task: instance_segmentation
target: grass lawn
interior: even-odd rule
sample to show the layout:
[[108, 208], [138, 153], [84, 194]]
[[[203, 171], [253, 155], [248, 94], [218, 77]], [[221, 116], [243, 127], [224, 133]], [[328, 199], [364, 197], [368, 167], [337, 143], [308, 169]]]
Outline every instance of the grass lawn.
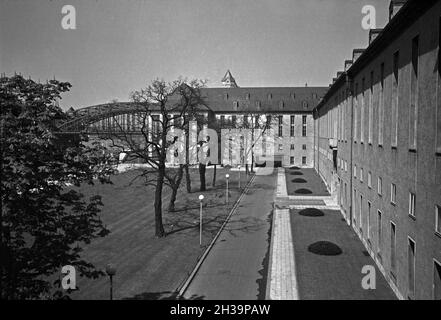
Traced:
[[[176, 289], [181, 286], [219, 229], [240, 194], [238, 187], [238, 171], [230, 171], [230, 197], [229, 206], [225, 205], [226, 184], [225, 179], [226, 170], [218, 168], [216, 187], [211, 186], [213, 169], [206, 169], [207, 192], [199, 192], [199, 175], [197, 169], [191, 169], [193, 193], [187, 194], [184, 177], [176, 202], [176, 211], [170, 213], [166, 210], [171, 191], [168, 187], [164, 187], [163, 202], [163, 221], [167, 237], [157, 239], [154, 235], [154, 188], [143, 186], [140, 180], [130, 186], [129, 183], [135, 175], [137, 171], [130, 171], [114, 176], [112, 185], [82, 186], [81, 191], [87, 196], [98, 194], [102, 196], [104, 206], [101, 213], [102, 220], [111, 232], [107, 237], [94, 240], [91, 244], [84, 246], [83, 258], [95, 264], [98, 269], [104, 269], [108, 263], [114, 264], [118, 270], [114, 279], [114, 299], [165, 299], [174, 297]], [[71, 294], [72, 299], [109, 299], [109, 280], [107, 276], [97, 279], [78, 278], [77, 283], [79, 290]], [[202, 248], [199, 244], [199, 197], [200, 193], [204, 195]], [[243, 171], [241, 175], [243, 188], [248, 178]]]
[[311, 168], [300, 168], [295, 167], [291, 168], [286, 168], [285, 171], [287, 190], [288, 195], [303, 196], [328, 196], [330, 195], [324, 183], [318, 174]]

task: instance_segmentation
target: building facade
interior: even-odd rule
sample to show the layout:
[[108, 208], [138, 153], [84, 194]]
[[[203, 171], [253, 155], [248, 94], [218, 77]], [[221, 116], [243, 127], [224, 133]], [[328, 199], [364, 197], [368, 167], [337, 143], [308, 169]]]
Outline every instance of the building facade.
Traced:
[[441, 66], [441, 1], [390, 1], [390, 21], [383, 30], [371, 30], [369, 34], [369, 45], [365, 50], [355, 49], [351, 60], [346, 61], [344, 71], [339, 73], [322, 100], [314, 110], [314, 166], [329, 187], [337, 196], [343, 214], [355, 230], [399, 298], [407, 299], [441, 299]]

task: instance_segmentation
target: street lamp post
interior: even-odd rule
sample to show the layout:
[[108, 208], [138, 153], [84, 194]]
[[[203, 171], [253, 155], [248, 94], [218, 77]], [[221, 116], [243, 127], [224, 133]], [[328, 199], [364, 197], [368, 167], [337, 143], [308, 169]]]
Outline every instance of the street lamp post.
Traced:
[[113, 300], [113, 277], [116, 273], [116, 269], [112, 264], [108, 264], [106, 267], [106, 272], [110, 279], [110, 300]]
[[202, 209], [204, 196], [202, 195], [199, 196], [200, 204], [200, 246], [202, 246]]
[[228, 206], [228, 188], [229, 178], [229, 174], [226, 174], [226, 203]]
[[239, 178], [238, 183], [239, 191], [241, 188], [241, 170], [240, 172], [241, 167], [242, 166], [238, 165], [239, 174]]

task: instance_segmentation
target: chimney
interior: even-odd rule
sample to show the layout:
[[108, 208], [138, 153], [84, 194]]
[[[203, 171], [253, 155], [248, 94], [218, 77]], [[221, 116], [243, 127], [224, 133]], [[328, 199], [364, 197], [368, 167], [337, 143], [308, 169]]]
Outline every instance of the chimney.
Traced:
[[389, 22], [396, 14], [406, 2], [408, 0], [392, 0], [390, 1], [389, 10]]
[[370, 29], [369, 32], [369, 45], [373, 42], [382, 31], [382, 29]]
[[364, 49], [354, 49], [353, 52], [353, 59], [352, 59], [354, 63], [360, 56], [361, 56], [364, 51]]
[[344, 71], [347, 72], [347, 71], [352, 65], [352, 60], [345, 60], [344, 67]]

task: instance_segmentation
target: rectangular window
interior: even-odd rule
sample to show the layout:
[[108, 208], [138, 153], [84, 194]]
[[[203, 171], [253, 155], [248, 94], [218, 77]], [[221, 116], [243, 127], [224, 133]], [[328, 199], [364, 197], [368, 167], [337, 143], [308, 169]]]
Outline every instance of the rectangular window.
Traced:
[[380, 210], [378, 210], [377, 213], [377, 254], [381, 259], [382, 244], [383, 240], [382, 239], [382, 214]]
[[418, 117], [418, 73], [419, 41], [419, 37], [417, 36], [412, 39], [412, 61], [410, 91], [410, 99], [409, 122], [409, 150], [416, 150], [417, 123]]
[[393, 66], [392, 89], [392, 101], [391, 108], [392, 112], [391, 127], [391, 146], [395, 148], [397, 147], [398, 131], [398, 100], [399, 70], [399, 50], [393, 54]]
[[382, 178], [380, 177], [378, 177], [377, 184], [377, 191], [380, 196], [382, 195]]
[[223, 127], [225, 123], [225, 116], [223, 115], [221, 115], [220, 120], [222, 128]]
[[293, 115], [291, 116], [290, 117], [290, 136], [293, 137], [295, 136], [295, 116]]
[[372, 176], [371, 172], [368, 172], [368, 188], [372, 189], [370, 188], [372, 188]]
[[369, 95], [368, 114], [368, 143], [372, 145], [373, 133], [373, 89], [374, 79], [374, 75], [373, 70], [370, 74], [370, 86]]
[[441, 155], [441, 63], [439, 63], [441, 60], [441, 17], [439, 21], [438, 36], [438, 88], [437, 92], [438, 92], [436, 108], [436, 151], [438, 155]]
[[306, 137], [307, 133], [306, 129], [307, 123], [306, 125], [307, 116], [302, 116], [302, 136], [305, 137]]
[[367, 238], [369, 241], [369, 245], [370, 243], [370, 232], [371, 228], [370, 227], [371, 223], [370, 219], [371, 221], [371, 202], [368, 202], [368, 206], [367, 221]]
[[354, 113], [353, 117], [354, 121], [354, 137], [353, 135], [354, 142], [357, 142], [358, 128], [358, 83], [355, 84], [355, 88], [354, 107]]
[[441, 206], [436, 205], [435, 208], [435, 231], [439, 234], [441, 235]]
[[360, 177], [359, 178], [361, 183], [363, 183], [364, 174], [363, 169], [364, 168], [360, 168]]
[[390, 199], [391, 203], [395, 205], [396, 203], [396, 185], [393, 183], [391, 183], [391, 190]]
[[306, 157], [302, 157], [302, 165], [306, 165], [307, 163], [307, 158]]
[[409, 193], [409, 215], [415, 217], [415, 205], [416, 197], [414, 193]]
[[358, 178], [357, 177], [357, 167], [358, 166], [354, 165], [354, 173], [353, 171], [354, 179]]
[[414, 298], [415, 286], [415, 258], [416, 245], [414, 241], [410, 238], [408, 238], [408, 293], [409, 291], [408, 296], [410, 298]]
[[290, 145], [290, 150], [294, 150], [295, 149], [295, 145], [293, 144]]
[[392, 222], [391, 221], [390, 230], [390, 243], [391, 247], [390, 261], [390, 272], [394, 279], [395, 281], [396, 279], [396, 225]]
[[437, 262], [439, 261], [434, 260], [434, 272], [433, 279], [434, 277], [433, 290], [433, 299], [436, 300], [441, 300], [441, 263]]
[[231, 123], [232, 121], [232, 127], [235, 127], [236, 126], [236, 122], [237, 118], [234, 114], [232, 117]]
[[290, 164], [293, 165], [294, 163], [294, 158], [292, 155], [290, 158]]
[[364, 140], [365, 118], [365, 78], [362, 78], [362, 88], [361, 97], [360, 116], [360, 142], [364, 144]]
[[278, 123], [278, 136], [281, 137], [283, 136], [283, 116], [279, 116]]
[[307, 149], [307, 145], [305, 144], [303, 144], [302, 147], [303, 150], [306, 150]]
[[362, 226], [362, 222], [363, 206], [363, 195], [360, 194], [359, 209], [359, 229], [362, 234], [363, 231]]
[[384, 63], [382, 63], [380, 69], [380, 90], [379, 94], [378, 115], [378, 143], [381, 147], [383, 144], [383, 140], [384, 120]]

